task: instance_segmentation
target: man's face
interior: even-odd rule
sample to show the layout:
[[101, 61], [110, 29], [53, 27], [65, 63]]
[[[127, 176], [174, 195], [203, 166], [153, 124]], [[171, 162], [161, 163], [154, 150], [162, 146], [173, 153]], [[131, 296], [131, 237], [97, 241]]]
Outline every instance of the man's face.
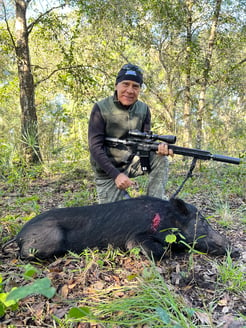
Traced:
[[138, 98], [140, 91], [140, 84], [136, 82], [129, 80], [124, 80], [116, 85], [117, 97], [121, 104], [125, 106], [129, 106], [136, 102]]

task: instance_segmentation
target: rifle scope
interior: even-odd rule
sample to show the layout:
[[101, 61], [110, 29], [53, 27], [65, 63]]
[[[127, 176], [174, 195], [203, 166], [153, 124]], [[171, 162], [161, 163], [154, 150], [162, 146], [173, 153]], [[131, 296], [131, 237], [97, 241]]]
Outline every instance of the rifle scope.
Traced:
[[129, 134], [130, 137], [133, 137], [141, 139], [145, 139], [158, 140], [171, 144], [175, 144], [176, 142], [176, 136], [174, 135], [161, 135], [153, 134], [151, 131], [147, 132], [142, 132], [138, 130], [130, 130], [128, 134]]

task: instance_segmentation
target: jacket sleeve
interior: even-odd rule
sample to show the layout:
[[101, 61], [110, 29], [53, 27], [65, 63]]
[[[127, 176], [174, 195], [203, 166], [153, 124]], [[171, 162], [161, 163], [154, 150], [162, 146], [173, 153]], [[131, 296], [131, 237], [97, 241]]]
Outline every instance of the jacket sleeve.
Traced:
[[104, 172], [110, 177], [114, 180], [121, 172], [112, 164], [107, 155], [105, 151], [104, 145], [105, 137], [105, 123], [99, 108], [97, 104], [95, 104], [92, 110], [89, 121], [88, 134], [89, 149], [92, 157]]

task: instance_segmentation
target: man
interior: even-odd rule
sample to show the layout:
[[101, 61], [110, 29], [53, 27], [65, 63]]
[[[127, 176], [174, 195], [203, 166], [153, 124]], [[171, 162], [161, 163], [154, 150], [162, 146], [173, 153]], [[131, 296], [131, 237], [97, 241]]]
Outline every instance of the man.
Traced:
[[[137, 129], [143, 132], [150, 131], [151, 123], [151, 116], [149, 108], [146, 104], [138, 100], [143, 80], [143, 75], [142, 71], [137, 65], [127, 64], [122, 67], [117, 76], [114, 95], [106, 98], [96, 103], [93, 108], [90, 116], [88, 134], [91, 157], [91, 162], [95, 175], [96, 186], [100, 204], [119, 200], [124, 198], [126, 194], [124, 191], [135, 183], [130, 179], [143, 174], [141, 167], [140, 158], [124, 145], [116, 147], [111, 147], [105, 144], [105, 138], [108, 137], [123, 139], [127, 137], [129, 130]], [[161, 198], [165, 198], [165, 186], [167, 181], [168, 171], [168, 164], [167, 155], [173, 155], [172, 150], [169, 150], [167, 144], [161, 142], [156, 153], [151, 151], [149, 158], [150, 171], [147, 192], [148, 195]]]

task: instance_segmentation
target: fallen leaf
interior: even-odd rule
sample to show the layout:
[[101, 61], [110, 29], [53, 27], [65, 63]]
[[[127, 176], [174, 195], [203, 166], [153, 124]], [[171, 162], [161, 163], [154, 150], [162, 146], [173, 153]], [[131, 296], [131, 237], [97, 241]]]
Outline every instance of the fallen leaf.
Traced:
[[68, 284], [66, 284], [62, 286], [61, 290], [61, 294], [63, 298], [67, 298], [69, 289], [67, 285]]
[[218, 301], [218, 305], [221, 306], [226, 306], [228, 304], [228, 300], [226, 299], [222, 299]]
[[104, 289], [105, 285], [105, 283], [101, 281], [96, 282], [93, 286], [93, 288], [97, 290], [101, 290]]
[[211, 320], [210, 316], [207, 313], [203, 312], [197, 311], [195, 312], [197, 316], [203, 325], [204, 324], [211, 324]]

